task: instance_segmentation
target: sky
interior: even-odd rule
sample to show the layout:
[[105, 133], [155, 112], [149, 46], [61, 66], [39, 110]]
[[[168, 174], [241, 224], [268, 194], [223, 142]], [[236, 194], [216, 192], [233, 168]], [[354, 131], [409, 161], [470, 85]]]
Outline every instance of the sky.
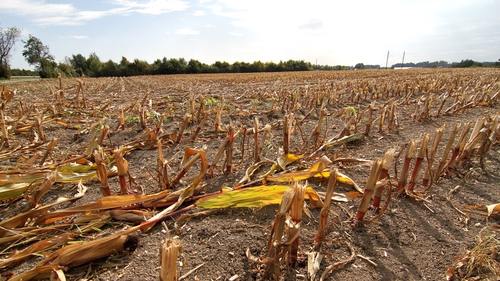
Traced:
[[[137, 58], [152, 63], [157, 59], [174, 58], [195, 59], [208, 65], [217, 61], [236, 62], [304, 60], [313, 64], [353, 66], [358, 63], [384, 65], [389, 51], [389, 65], [401, 62], [405, 53], [404, 62], [414, 62], [444, 60], [452, 63], [468, 58], [479, 62], [500, 60], [500, 0], [330, 0], [244, 0], [109, 0], [105, 1], [85, 0], [0, 0], [0, 28], [18, 27], [23, 30], [21, 40], [27, 40], [29, 34], [36, 37], [49, 47], [57, 62], [64, 62], [65, 58], [79, 53], [87, 57], [94, 51], [103, 63], [110, 59], [118, 63], [124, 55], [130, 62]], [[32, 69], [22, 55], [23, 44], [20, 40], [11, 55], [11, 68]]]

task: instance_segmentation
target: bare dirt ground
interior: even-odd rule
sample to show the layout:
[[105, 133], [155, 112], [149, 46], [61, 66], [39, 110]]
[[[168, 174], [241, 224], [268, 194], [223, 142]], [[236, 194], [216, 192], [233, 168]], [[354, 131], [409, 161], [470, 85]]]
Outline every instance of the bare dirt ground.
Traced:
[[[440, 159], [452, 128], [458, 124], [474, 123], [481, 118], [490, 119], [499, 112], [500, 72], [495, 69], [403, 70], [206, 75], [188, 75], [85, 79], [63, 79], [64, 101], [58, 92], [59, 80], [11, 83], [5, 87], [18, 92], [5, 107], [5, 118], [9, 133], [9, 147], [2, 146], [0, 164], [6, 173], [11, 170], [29, 171], [40, 164], [39, 158], [29, 163], [35, 154], [43, 155], [50, 141], [58, 137], [58, 142], [44, 164], [48, 166], [84, 154], [92, 141], [94, 124], [109, 125], [110, 133], [102, 145], [106, 150], [134, 143], [134, 148], [125, 154], [134, 188], [140, 194], [153, 194], [161, 191], [158, 183], [156, 139], [151, 142], [143, 133], [149, 129], [154, 130], [158, 123], [156, 113], [165, 116], [157, 139], [161, 140], [164, 158], [168, 161], [170, 179], [175, 178], [181, 169], [181, 160], [187, 147], [204, 150], [209, 164], [213, 163], [230, 124], [238, 131], [244, 126], [250, 130], [256, 117], [261, 129], [267, 124], [272, 125], [262, 146], [261, 158], [276, 160], [282, 153], [285, 113], [293, 112], [296, 122], [289, 153], [311, 155], [321, 144], [338, 135], [346, 127], [346, 111], [356, 111], [355, 125], [348, 128], [351, 134], [365, 132], [369, 106], [373, 101], [374, 109], [370, 133], [360, 140], [324, 149], [312, 158], [305, 157], [289, 166], [289, 171], [307, 169], [322, 155], [334, 160], [342, 157], [372, 160], [383, 157], [388, 148], [396, 148], [396, 156], [388, 172], [395, 184], [401, 175], [406, 143], [416, 140], [418, 148], [425, 133], [430, 135], [429, 150], [436, 130], [445, 125], [443, 136], [435, 157]], [[395, 196], [393, 186], [389, 206], [377, 221], [369, 222], [376, 214], [368, 212], [362, 225], [355, 227], [352, 220], [360, 203], [361, 196], [345, 202], [335, 201], [330, 208], [339, 217], [328, 231], [320, 252], [324, 255], [316, 281], [330, 264], [355, 257], [344, 266], [334, 271], [324, 280], [445, 280], [447, 271], [478, 245], [480, 237], [492, 238], [489, 250], [498, 269], [500, 257], [493, 253], [499, 249], [499, 218], [497, 209], [488, 217], [485, 206], [500, 203], [500, 147], [495, 136], [484, 158], [484, 168], [480, 164], [480, 157], [474, 154], [447, 171], [424, 192], [421, 173], [415, 190], [419, 197]], [[268, 205], [258, 208], [227, 208], [180, 221], [178, 214], [165, 221], [172, 234], [178, 236], [182, 245], [182, 255], [179, 259], [180, 276], [188, 274], [183, 280], [263, 280], [263, 266], [249, 261], [245, 251], [262, 258], [269, 256], [268, 241], [279, 205]], [[159, 248], [166, 235], [163, 226], [159, 223], [147, 232], [137, 231], [139, 242], [135, 251], [120, 253], [65, 270], [67, 280], [159, 280]], [[235, 138], [231, 173], [225, 173], [224, 155], [217, 164], [215, 176], [203, 178], [204, 193], [216, 192], [225, 187], [233, 188], [244, 177], [246, 169], [253, 164], [254, 141], [252, 132], [244, 140], [241, 134]], [[300, 228], [299, 263], [293, 267], [283, 266], [278, 280], [310, 280], [307, 265], [318, 227], [320, 209], [309, 207], [310, 216], [304, 215]], [[330, 166], [352, 178], [363, 189], [370, 174], [370, 166], [357, 162], [335, 162]], [[102, 197], [99, 180], [95, 177], [82, 182], [89, 189], [81, 199], [53, 207], [49, 212], [93, 202]], [[1, 201], [2, 221], [28, 209], [28, 191], [19, 196]], [[56, 249], [50, 248], [32, 255], [22, 263], [1, 269], [3, 276], [25, 272], [34, 267]], [[94, 240], [137, 224], [113, 219], [94, 232], [83, 235], [76, 240]], [[468, 277], [465, 258], [462, 267], [454, 272], [453, 280], [467, 279], [474, 280], [500, 280], [499, 276], [486, 267], [473, 270]], [[76, 183], [56, 183], [40, 200], [41, 206], [53, 202], [60, 196], [70, 197], [76, 193]], [[36, 238], [22, 243], [18, 241], [2, 244], [3, 260], [32, 243]], [[319, 142], [303, 145], [318, 123], [322, 107], [325, 111]], [[195, 163], [175, 189], [187, 187], [199, 173], [200, 165]], [[191, 138], [200, 122], [196, 115], [201, 100], [209, 116], [196, 138]], [[388, 113], [393, 103], [397, 119], [389, 128], [386, 120], [379, 131], [380, 116], [385, 107]], [[325, 191], [328, 179], [308, 179], [308, 185], [318, 192]], [[177, 135], [186, 114], [191, 112], [191, 99], [195, 110], [178, 144]], [[109, 177], [112, 195], [120, 193], [118, 177]], [[220, 133], [215, 133], [216, 109], [220, 105], [222, 110]], [[345, 194], [355, 191], [351, 185], [337, 184], [335, 192]], [[146, 128], [142, 128], [139, 117], [141, 105], [147, 110]], [[41, 139], [35, 116], [41, 118], [45, 140]], [[118, 128], [120, 109], [124, 110], [125, 128]], [[267, 172], [271, 164], [258, 169], [252, 180]], [[80, 215], [72, 215], [54, 224], [71, 221]], [[186, 212], [192, 214], [205, 210], [196, 208]], [[435, 101], [426, 110], [426, 99]], [[143, 209], [154, 213], [164, 208]], [[54, 231], [42, 235], [56, 235], [62, 232]], [[28, 220], [24, 226], [32, 226], [34, 220]], [[31, 144], [39, 149], [24, 149]], [[328, 222], [336, 217], [331, 213]], [[384, 190], [383, 204], [387, 198]]]

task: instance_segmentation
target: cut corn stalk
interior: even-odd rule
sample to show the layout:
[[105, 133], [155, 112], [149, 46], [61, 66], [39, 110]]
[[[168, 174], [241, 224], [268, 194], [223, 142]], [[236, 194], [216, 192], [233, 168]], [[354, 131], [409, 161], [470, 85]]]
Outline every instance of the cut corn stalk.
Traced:
[[201, 158], [200, 173], [193, 181], [193, 183], [186, 188], [183, 189], [176, 202], [170, 206], [153, 217], [147, 220], [145, 223], [141, 224], [141, 230], [147, 231], [153, 227], [155, 223], [160, 221], [178, 208], [185, 200], [193, 195], [195, 190], [200, 184], [207, 171], [208, 165], [204, 151], [188, 148], [187, 147], [182, 162], [183, 163], [188, 162], [188, 159], [193, 158], [189, 161], [191, 164], [187, 163], [190, 167], [194, 161], [193, 159]]
[[[195, 140], [197, 136], [201, 130], [208, 117], [208, 113], [206, 112], [204, 112], [203, 115], [203, 117], [200, 122], [196, 129], [194, 134], [192, 135], [191, 140]], [[203, 104], [202, 102], [201, 104]], [[198, 119], [199, 121], [199, 118]]]
[[231, 173], [232, 171], [232, 163], [233, 151], [233, 147], [235, 135], [234, 129], [232, 125], [233, 124], [230, 124], [228, 129], [227, 136], [226, 155], [226, 162], [225, 160], [226, 168], [226, 173]]
[[260, 152], [258, 135], [259, 131], [259, 122], [257, 118], [255, 116], [254, 121], [254, 126], [253, 130], [254, 138], [254, 161], [255, 163], [260, 162]]
[[422, 181], [422, 186], [427, 189], [427, 188], [430, 183], [432, 166], [433, 166], [437, 149], [441, 140], [445, 125], [442, 126], [442, 127], [435, 130], [435, 132], [433, 144], [431, 149], [429, 155], [427, 163]]
[[180, 143], [181, 142], [184, 131], [187, 125], [188, 124], [191, 117], [191, 115], [190, 114], [186, 114], [184, 117], [183, 121], [181, 125], [177, 134], [176, 143]]
[[94, 151], [94, 159], [96, 163], [97, 168], [96, 173], [99, 180], [101, 184], [101, 191], [103, 196], [109, 196], [112, 194], [111, 193], [108, 180], [108, 173], [104, 161], [106, 157], [104, 151], [102, 147], [98, 146], [97, 150]]
[[436, 169], [436, 173], [435, 173], [433, 178], [433, 182], [437, 182], [443, 171], [444, 171], [448, 155], [454, 142], [456, 135], [457, 134], [459, 129], [459, 125], [457, 123], [450, 133], [447, 144], [444, 149], [443, 154], [439, 163]]
[[[380, 180], [387, 179], [389, 178], [388, 172], [393, 160], [395, 152], [394, 148], [387, 150], [383, 158], [382, 164]], [[374, 195], [373, 202], [371, 208], [377, 213], [380, 209], [380, 204], [382, 195], [385, 185], [381, 186], [375, 190]]]
[[468, 122], [463, 126], [461, 134], [452, 152], [451, 158], [449, 160], [445, 166], [449, 169], [454, 169], [458, 163], [457, 159], [460, 154], [463, 150], [465, 146], [467, 133], [469, 132], [471, 126], [471, 122]]
[[121, 107], [120, 112], [119, 118], [117, 126], [115, 130], [118, 130], [120, 127], [122, 131], [123, 130], [125, 129], [125, 120], [124, 109], [122, 108]]
[[358, 225], [362, 222], [365, 215], [370, 205], [370, 201], [377, 185], [377, 181], [380, 177], [381, 171], [383, 164], [383, 159], [375, 158], [364, 192], [357, 212], [354, 218], [354, 225]]
[[157, 142], [158, 153], [157, 168], [157, 173], [158, 171], [160, 189], [162, 190], [170, 188], [170, 182], [168, 174], [168, 161], [164, 160], [163, 152], [162, 147], [161, 140], [158, 139]]
[[41, 197], [45, 194], [46, 194], [56, 181], [58, 173], [57, 168], [56, 170], [49, 174], [36, 189], [34, 192], [33, 199], [33, 203], [32, 201], [33, 206], [37, 206], [40, 201]]
[[[322, 247], [321, 245], [325, 236], [327, 224], [328, 214], [330, 213], [330, 209], [333, 195], [337, 178], [337, 173], [338, 171], [336, 167], [332, 173], [329, 179], [324, 201], [323, 206], [320, 212], [320, 218], [317, 232], [314, 243], [314, 248]], [[338, 215], [337, 218], [338, 220]]]
[[371, 127], [373, 120], [373, 113], [375, 105], [375, 104], [374, 100], [367, 108], [368, 114], [364, 135], [367, 136], [369, 136]]
[[397, 194], [397, 195], [401, 195], [403, 191], [407, 184], [407, 182], [409, 171], [410, 166], [412, 158], [413, 158], [416, 147], [416, 143], [412, 140], [410, 140], [407, 146], [404, 163], [402, 169], [401, 176], [398, 180], [398, 185], [396, 190]]
[[221, 119], [221, 115], [222, 105], [220, 104], [218, 104], [216, 110], [216, 115], [214, 123], [214, 134], [216, 137], [220, 129]]
[[289, 263], [293, 266], [297, 264], [298, 258], [299, 236], [300, 224], [302, 220], [302, 213], [304, 206], [304, 200], [306, 188], [306, 184], [300, 184], [297, 182], [293, 182], [291, 188], [295, 189], [295, 194], [291, 206], [290, 210], [291, 222], [287, 230], [287, 236], [290, 238], [294, 237], [291, 242], [290, 254], [290, 258]]
[[178, 272], [177, 267], [177, 261], [179, 254], [182, 250], [181, 242], [177, 236], [175, 236], [172, 238], [170, 237], [170, 233], [168, 229], [164, 223], [164, 227], [166, 228], [166, 237], [164, 241], [160, 247], [160, 281], [175, 281], [179, 280]]
[[290, 139], [292, 131], [293, 126], [294, 114], [292, 113], [288, 113], [290, 114], [285, 114], [284, 121], [284, 131], [283, 150], [284, 154], [289, 154], [290, 143]]
[[126, 176], [129, 175], [128, 166], [128, 162], [124, 157], [123, 155], [125, 150], [124, 147], [120, 147], [120, 148], [113, 150], [114, 157], [116, 162], [116, 167], [117, 167], [120, 186], [121, 194], [129, 194], [132, 192], [128, 189], [127, 185]]
[[48, 156], [53, 150], [59, 139], [57, 138], [53, 138], [48, 147], [40, 163], [40, 166], [43, 166]]
[[423, 139], [422, 139], [420, 148], [417, 156], [412, 174], [410, 178], [410, 181], [406, 189], [409, 192], [413, 192], [420, 170], [421, 165], [427, 153], [427, 148], [429, 140], [429, 134], [426, 134]]

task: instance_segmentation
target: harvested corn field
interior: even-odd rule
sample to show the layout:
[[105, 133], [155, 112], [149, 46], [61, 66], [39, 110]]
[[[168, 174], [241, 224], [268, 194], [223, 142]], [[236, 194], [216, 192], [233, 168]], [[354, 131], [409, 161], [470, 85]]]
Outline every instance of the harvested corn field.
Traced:
[[2, 210], [0, 228], [2, 280], [179, 280], [497, 280], [500, 275], [500, 223], [500, 135], [500, 72], [495, 69], [404, 70], [153, 76], [109, 78], [52, 79], [3, 85], [1, 100], [0, 200]]

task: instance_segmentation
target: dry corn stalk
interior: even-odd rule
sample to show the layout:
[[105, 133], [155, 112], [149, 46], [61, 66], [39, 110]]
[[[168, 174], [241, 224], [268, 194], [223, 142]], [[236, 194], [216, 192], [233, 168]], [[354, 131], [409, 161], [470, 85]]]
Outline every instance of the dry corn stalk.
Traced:
[[157, 170], [159, 177], [159, 181], [160, 189], [162, 190], [170, 188], [170, 183], [168, 175], [168, 163], [169, 162], [164, 159], [162, 147], [161, 140], [157, 140], [158, 155], [157, 166]]
[[445, 166], [449, 169], [455, 169], [455, 168], [458, 163], [457, 159], [460, 154], [463, 150], [465, 146], [466, 142], [466, 137], [469, 131], [471, 126], [471, 122], [468, 122], [463, 126], [461, 134], [452, 152], [451, 158], [449, 160]]
[[35, 120], [36, 126], [38, 130], [40, 139], [43, 141], [47, 140], [46, 139], [43, 128], [42, 123], [42, 117], [40, 116], [35, 116]]
[[290, 141], [291, 135], [293, 132], [294, 113], [289, 113], [285, 114], [284, 121], [284, 131], [283, 150], [284, 154], [289, 154]]
[[[392, 163], [394, 156], [395, 152], [394, 148], [387, 150], [383, 158], [382, 164], [380, 180], [388, 179], [389, 178], [388, 171]], [[372, 209], [377, 212], [380, 210], [380, 204], [383, 191], [385, 185], [381, 186], [375, 190], [372, 205]]]
[[37, 188], [34, 193], [33, 198], [33, 202], [32, 202], [34, 207], [38, 205], [42, 196], [47, 193], [56, 181], [58, 176], [58, 170], [56, 169], [51, 173], [47, 175], [47, 176]]
[[440, 128], [436, 129], [435, 133], [434, 138], [433, 144], [429, 154], [428, 155], [428, 159], [424, 174], [422, 181], [422, 185], [425, 189], [430, 184], [432, 166], [433, 166], [437, 149], [441, 140], [445, 125], [444, 125]]
[[108, 176], [106, 166], [104, 162], [106, 158], [104, 151], [102, 147], [98, 146], [98, 147], [94, 152], [94, 159], [96, 163], [97, 168], [96, 172], [98, 178], [101, 183], [101, 191], [103, 196], [110, 196], [111, 194], [108, 180]]
[[259, 122], [257, 118], [255, 116], [254, 121], [254, 126], [253, 130], [254, 138], [254, 163], [256, 163], [260, 162], [260, 152], [258, 135], [259, 131]]
[[409, 192], [413, 192], [416, 183], [420, 170], [421, 165], [427, 153], [427, 148], [429, 140], [429, 134], [426, 134], [423, 139], [422, 139], [420, 148], [417, 156], [412, 174], [410, 178], [410, 181], [407, 187], [407, 191]]
[[[314, 248], [322, 247], [321, 245], [325, 236], [326, 231], [328, 215], [330, 212], [331, 203], [334, 190], [336, 183], [338, 170], [336, 167], [330, 175], [324, 202], [323, 206], [320, 212], [320, 218], [319, 222], [318, 231], [314, 243]], [[337, 218], [338, 220], [338, 215]]]
[[48, 156], [53, 150], [59, 139], [57, 138], [53, 138], [48, 147], [40, 163], [41, 168], [44, 164]]
[[126, 176], [129, 175], [128, 166], [128, 162], [123, 156], [125, 149], [124, 147], [120, 147], [120, 148], [113, 150], [114, 158], [115, 158], [118, 175], [120, 184], [121, 194], [129, 194], [134, 192], [129, 191], [128, 187], [127, 186]]
[[365, 136], [369, 136], [370, 131], [373, 120], [373, 113], [375, 106], [375, 102], [373, 101], [367, 108], [368, 112], [368, 116], [367, 118], [365, 132]]
[[459, 125], [457, 123], [450, 133], [447, 144], [444, 149], [443, 154], [439, 163], [436, 169], [436, 172], [433, 177], [433, 182], [437, 182], [438, 180], [445, 168], [447, 158], [455, 139], [456, 135], [457, 134], [459, 129]]
[[177, 268], [177, 261], [179, 254], [182, 250], [181, 242], [177, 236], [175, 236], [172, 238], [170, 237], [170, 233], [168, 229], [164, 223], [164, 228], [166, 228], [166, 237], [160, 248], [160, 281], [175, 281], [179, 280]]
[[221, 119], [221, 115], [222, 105], [220, 104], [218, 104], [216, 110], [216, 115], [214, 123], [214, 134], [216, 137], [220, 129]]
[[232, 163], [233, 151], [233, 147], [235, 135], [234, 129], [232, 125], [233, 124], [230, 124], [228, 130], [227, 136], [226, 155], [226, 173], [231, 173], [232, 171]]
[[302, 220], [302, 211], [304, 207], [304, 200], [306, 188], [306, 184], [299, 184], [298, 182], [294, 182], [291, 187], [295, 190], [294, 198], [293, 199], [290, 212], [291, 220], [287, 228], [287, 234], [289, 241], [292, 240], [291, 242], [290, 255], [289, 262], [292, 266], [296, 264], [298, 259], [299, 235], [300, 224]]
[[[196, 129], [194, 134], [192, 135], [191, 140], [195, 140], [197, 136], [201, 130], [208, 117], [208, 113], [206, 112], [204, 112], [203, 115], [203, 117], [200, 122]], [[199, 118], [198, 119], [199, 121]]]
[[401, 175], [399, 179], [398, 180], [398, 185], [396, 191], [398, 195], [402, 194], [403, 191], [407, 184], [408, 177], [410, 165], [416, 148], [416, 144], [417, 143], [412, 140], [410, 140], [407, 146], [404, 163], [402, 169]]
[[370, 201], [375, 190], [376, 189], [377, 181], [380, 177], [381, 171], [383, 164], [383, 159], [375, 158], [374, 163], [371, 169], [370, 175], [367, 182], [358, 210], [354, 218], [354, 225], [357, 226], [362, 222], [365, 215], [370, 205]]
[[120, 108], [120, 113], [118, 122], [117, 126], [115, 130], [118, 130], [120, 127], [122, 131], [123, 130], [125, 129], [125, 120], [124, 109], [122, 108]]
[[181, 125], [177, 134], [176, 143], [180, 143], [181, 142], [184, 131], [187, 125], [188, 124], [191, 117], [191, 115], [190, 114], [186, 114], [184, 117], [183, 121]]
[[276, 279], [281, 275], [279, 273], [280, 269], [280, 265], [279, 263], [280, 259], [285, 257], [287, 253], [286, 252], [287, 247], [283, 247], [283, 237], [285, 233], [285, 229], [287, 218], [289, 215], [289, 211], [292, 205], [295, 194], [295, 189], [291, 188], [286, 189], [283, 195], [282, 200], [280, 204], [278, 212], [273, 223], [272, 228], [271, 235], [268, 240], [268, 247], [270, 256], [266, 265], [265, 271], [266, 269], [265, 277], [268, 278], [272, 277], [274, 275]]

